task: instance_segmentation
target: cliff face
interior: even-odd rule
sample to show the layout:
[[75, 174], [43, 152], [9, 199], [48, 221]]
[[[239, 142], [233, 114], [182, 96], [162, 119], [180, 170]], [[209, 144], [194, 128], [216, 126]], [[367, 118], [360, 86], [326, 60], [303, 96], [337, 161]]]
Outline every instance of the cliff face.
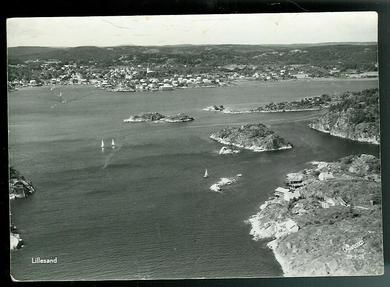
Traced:
[[267, 244], [272, 249], [284, 272], [284, 276], [317, 276], [368, 275], [383, 274], [382, 210], [381, 205], [381, 187], [379, 165], [379, 160], [373, 156], [364, 154], [359, 156], [350, 156], [335, 162], [316, 162], [314, 168], [304, 170], [299, 172], [301, 186], [293, 190], [294, 196], [288, 197], [280, 197], [277, 192], [274, 197], [267, 201], [260, 207], [260, 211], [248, 220], [252, 227], [251, 233], [255, 240], [267, 238], [275, 239]]
[[317, 120], [309, 124], [310, 127], [319, 131], [328, 133], [332, 135], [362, 142], [366, 142], [375, 144], [379, 144], [380, 140], [379, 113], [379, 93], [377, 88], [355, 93], [346, 93], [341, 96], [340, 100], [330, 106], [328, 110]]
[[279, 150], [292, 148], [291, 144], [271, 130], [262, 124], [249, 124], [239, 127], [232, 127], [223, 129], [217, 132], [210, 135], [210, 138], [214, 140], [223, 144], [230, 145], [245, 149], [252, 150], [257, 152]]

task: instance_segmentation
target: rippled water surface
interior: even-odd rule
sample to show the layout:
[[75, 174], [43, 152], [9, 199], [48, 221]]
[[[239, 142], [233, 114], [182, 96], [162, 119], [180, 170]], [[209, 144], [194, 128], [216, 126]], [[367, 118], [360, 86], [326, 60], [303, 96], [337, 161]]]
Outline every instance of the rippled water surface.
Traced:
[[[22, 249], [12, 253], [11, 273], [18, 280], [115, 279], [227, 277], [254, 277], [281, 276], [281, 268], [264, 242], [254, 242], [249, 235], [250, 226], [244, 223], [282, 182], [286, 173], [302, 169], [312, 160], [333, 160], [349, 154], [366, 153], [378, 154], [378, 148], [372, 145], [356, 143], [316, 132], [307, 127], [307, 121], [316, 116], [316, 112], [230, 115], [202, 111], [201, 109], [212, 104], [221, 104], [238, 110], [273, 101], [289, 100], [323, 94], [377, 87], [377, 80], [351, 81], [290, 81], [275, 83], [246, 82], [234, 87], [186, 89], [168, 92], [132, 93], [113, 93], [89, 87], [70, 86], [57, 88], [52, 91], [46, 87], [23, 89], [9, 94], [9, 135], [11, 164], [33, 182], [37, 190], [33, 197], [12, 203], [13, 220], [19, 229], [26, 244]], [[264, 153], [245, 152], [229, 156], [219, 156], [217, 152], [221, 146], [208, 138], [210, 133], [224, 127], [259, 122], [266, 123], [295, 146], [293, 150]], [[129, 115], [149, 111], [156, 111], [166, 114], [184, 112], [196, 118], [190, 123], [166, 124], [140, 123], [127, 125], [121, 121]], [[209, 186], [221, 178], [239, 174], [244, 174], [237, 183], [230, 186], [221, 194], [209, 191]], [[34, 257], [58, 257], [58, 264], [31, 264]], [[205, 168], [209, 169], [209, 178], [202, 178]], [[100, 150], [101, 139], [105, 140], [107, 148]], [[114, 150], [109, 145], [113, 137], [117, 145]], [[61, 90], [63, 102], [58, 96]]]

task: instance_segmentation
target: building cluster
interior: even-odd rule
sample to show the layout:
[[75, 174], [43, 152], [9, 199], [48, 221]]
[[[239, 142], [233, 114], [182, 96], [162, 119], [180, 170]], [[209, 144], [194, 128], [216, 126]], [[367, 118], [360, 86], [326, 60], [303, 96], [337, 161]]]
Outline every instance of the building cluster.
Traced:
[[143, 65], [136, 65], [117, 61], [117, 65], [105, 66], [93, 61], [83, 65], [72, 62], [63, 63], [55, 60], [27, 60], [23, 64], [9, 65], [9, 74], [8, 83], [9, 89], [28, 86], [57, 85], [93, 85], [97, 87], [113, 91], [157, 91], [172, 90], [178, 88], [226, 86], [236, 80], [249, 80], [272, 81], [292, 79], [305, 79], [321, 77], [364, 78], [379, 76], [377, 71], [364, 71], [345, 69], [341, 66], [323, 67], [301, 64], [279, 65], [251, 65], [231, 64], [222, 66], [208, 67], [207, 72], [192, 73], [185, 73], [182, 66], [179, 73], [175, 66]]

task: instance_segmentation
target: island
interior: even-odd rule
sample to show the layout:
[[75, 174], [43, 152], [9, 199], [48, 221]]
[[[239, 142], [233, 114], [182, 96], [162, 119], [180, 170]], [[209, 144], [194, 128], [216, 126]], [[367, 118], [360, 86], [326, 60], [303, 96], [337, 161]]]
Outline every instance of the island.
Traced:
[[226, 177], [220, 178], [220, 180], [216, 183], [212, 185], [211, 185], [209, 189], [212, 191], [220, 193], [222, 192], [222, 188], [227, 185], [230, 185], [238, 181], [238, 179], [243, 175], [241, 174], [237, 174], [236, 176], [232, 177]]
[[287, 175], [285, 187], [278, 187], [272, 197], [259, 207], [258, 213], [251, 217], [248, 222], [251, 226], [251, 234], [255, 240], [271, 239], [267, 246], [272, 249], [283, 270], [284, 276], [343, 276], [384, 274], [383, 257], [381, 191], [380, 160], [372, 155], [362, 154], [348, 156], [333, 162], [312, 162], [312, 167]]
[[317, 111], [329, 107], [330, 103], [335, 99], [335, 96], [331, 96], [327, 94], [320, 95], [322, 96], [305, 97], [300, 100], [288, 101], [276, 102], [278, 103], [271, 102], [267, 104], [262, 105], [258, 107], [247, 110], [233, 110], [222, 105], [214, 105], [201, 109], [205, 111], [219, 112], [227, 114], [233, 114], [256, 113], [260, 112], [261, 113], [292, 112]]
[[311, 97], [306, 97], [300, 100], [290, 101], [286, 101], [275, 103], [273, 102], [260, 106], [250, 112], [263, 112], [267, 113], [274, 112], [292, 112], [311, 111], [315, 111], [319, 110], [328, 106], [332, 100], [332, 97], [326, 94], [322, 94], [324, 95]]
[[243, 125], [239, 127], [231, 127], [225, 128], [217, 132], [211, 134], [210, 138], [222, 144], [237, 147], [243, 149], [251, 150], [255, 152], [273, 151], [280, 150], [291, 149], [292, 145], [283, 138], [278, 135], [273, 131], [263, 124], [259, 123], [260, 124], [251, 124]]
[[172, 123], [187, 122], [192, 121], [195, 119], [194, 118], [185, 114], [181, 113], [174, 115], [164, 115], [157, 112], [148, 112], [150, 113], [145, 113], [131, 116], [127, 119], [122, 120], [126, 123], [147, 122], [161, 123], [163, 122]]
[[222, 105], [216, 106], [218, 105], [212, 105], [214, 106], [209, 106], [205, 108], [204, 108], [201, 110], [207, 111], [222, 112], [225, 110], [224, 106]]
[[349, 139], [361, 142], [365, 142], [375, 144], [379, 144], [380, 140], [380, 127], [379, 123], [380, 119], [379, 106], [379, 89], [368, 89], [358, 92], [348, 92], [341, 95], [338, 100], [333, 102], [327, 110], [316, 120], [309, 124], [311, 128], [331, 135]]
[[[16, 170], [12, 167], [10, 167], [9, 188], [9, 199], [14, 200], [24, 198], [26, 198], [31, 195], [35, 192], [35, 188], [33, 186], [31, 182], [26, 179]], [[20, 249], [23, 245], [23, 241], [20, 236], [19, 232], [17, 230], [16, 226], [11, 223], [10, 234], [10, 249], [13, 250]]]

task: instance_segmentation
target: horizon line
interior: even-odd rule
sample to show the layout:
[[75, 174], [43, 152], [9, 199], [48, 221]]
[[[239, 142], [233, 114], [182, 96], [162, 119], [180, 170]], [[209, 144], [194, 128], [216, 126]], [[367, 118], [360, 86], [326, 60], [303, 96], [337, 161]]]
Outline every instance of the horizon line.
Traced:
[[260, 43], [262, 44], [242, 43], [239, 44], [235, 43], [205, 44], [181, 44], [151, 45], [125, 44], [116, 45], [112, 46], [85, 45], [77, 46], [51, 46], [37, 45], [15, 46], [7, 46], [7, 50], [9, 48], [59, 48], [57, 49], [66, 48], [79, 48], [86, 47], [105, 48], [128, 47], [161, 47], [184, 46], [222, 46], [226, 45], [233, 46], [280, 46], [303, 45], [326, 45], [349, 44], [377, 44], [378, 41], [341, 41], [337, 42], [318, 42], [284, 43]]

